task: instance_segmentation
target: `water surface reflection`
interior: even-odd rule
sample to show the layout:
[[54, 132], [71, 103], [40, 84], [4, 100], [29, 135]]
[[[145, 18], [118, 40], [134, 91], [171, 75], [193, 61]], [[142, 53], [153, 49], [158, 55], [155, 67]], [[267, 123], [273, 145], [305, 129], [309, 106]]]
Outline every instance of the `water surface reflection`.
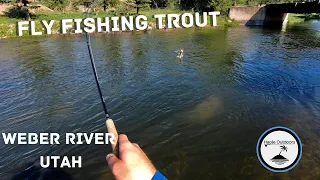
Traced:
[[[276, 177], [282, 179], [301, 177], [312, 179], [319, 177], [320, 157], [318, 140], [320, 136], [319, 112], [320, 104], [320, 81], [319, 77], [320, 59], [319, 23], [288, 26], [285, 32], [280, 30], [242, 27], [223, 29], [183, 29], [167, 31], [158, 31], [144, 34], [98, 35], [92, 37], [92, 44], [103, 91], [111, 115], [120, 131], [127, 133], [132, 141], [139, 143], [160, 170], [171, 179], [248, 179], [264, 179]], [[60, 132], [63, 136], [64, 132], [105, 132], [105, 126], [102, 111], [88, 59], [84, 37], [32, 37], [30, 38], [1, 40], [0, 59], [0, 106], [1, 132]], [[40, 155], [83, 155], [83, 169], [66, 169], [65, 171], [76, 179], [111, 179], [111, 175], [104, 158], [108, 151], [108, 147], [97, 145], [62, 145], [48, 145], [32, 146], [5, 145], [1, 142], [0, 176], [8, 180], [15, 174], [26, 167], [29, 162], [37, 162]], [[287, 126], [298, 133], [303, 143], [303, 156], [298, 166], [288, 173], [274, 174], [264, 169], [257, 160], [255, 152], [255, 145], [262, 132], [275, 125]], [[184, 56], [181, 62], [176, 56], [175, 50], [184, 48]]]

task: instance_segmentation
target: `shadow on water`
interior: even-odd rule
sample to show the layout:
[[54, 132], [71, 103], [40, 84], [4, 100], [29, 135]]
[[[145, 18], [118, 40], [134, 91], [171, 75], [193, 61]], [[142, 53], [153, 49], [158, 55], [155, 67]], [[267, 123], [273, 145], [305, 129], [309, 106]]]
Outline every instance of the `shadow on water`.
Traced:
[[42, 168], [38, 165], [35, 163], [30, 163], [18, 173], [14, 175], [11, 179], [12, 180], [74, 180], [74, 179], [71, 175], [66, 172], [61, 168], [57, 168], [53, 167], [53, 162], [51, 162], [49, 167], [47, 168]]

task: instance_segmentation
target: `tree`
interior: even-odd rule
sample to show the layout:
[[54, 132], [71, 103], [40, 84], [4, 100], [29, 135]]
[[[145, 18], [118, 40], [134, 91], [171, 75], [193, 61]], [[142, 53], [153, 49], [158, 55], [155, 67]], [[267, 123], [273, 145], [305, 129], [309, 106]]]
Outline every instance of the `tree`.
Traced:
[[106, 0], [107, 7], [108, 6], [115, 7], [119, 5], [121, 3], [120, 0]]
[[24, 4], [25, 8], [29, 2], [27, 1], [29, 0], [22, 0], [22, 3]]
[[148, 7], [149, 9], [151, 1], [152, 0], [135, 0], [136, 9], [136, 13], [139, 14], [139, 9], [142, 8], [147, 8]]
[[281, 150], [279, 154], [280, 156], [281, 152], [286, 151], [286, 153], [288, 149], [289, 148], [283, 145], [279, 147], [281, 148]]
[[104, 12], [106, 12], [107, 6], [107, 0], [103, 0], [103, 6]]
[[45, 5], [46, 5], [51, 9], [60, 10], [64, 10], [65, 8], [68, 4], [68, 1], [70, 0], [44, 0]]
[[135, 0], [122, 0], [122, 2], [121, 0], [117, 9], [117, 13], [120, 13], [121, 15], [126, 14], [128, 14], [128, 12], [134, 9], [135, 5]]
[[211, 0], [209, 1], [207, 6], [210, 8], [212, 8], [216, 11], [220, 11], [222, 15], [223, 13], [225, 16], [228, 12], [228, 9], [232, 6], [233, 2], [233, 0]]

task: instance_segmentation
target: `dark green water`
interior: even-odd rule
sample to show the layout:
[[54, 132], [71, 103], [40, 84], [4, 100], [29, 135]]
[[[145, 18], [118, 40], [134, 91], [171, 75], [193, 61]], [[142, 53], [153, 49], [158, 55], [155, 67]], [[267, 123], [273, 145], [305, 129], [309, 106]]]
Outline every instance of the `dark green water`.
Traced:
[[[285, 30], [240, 27], [224, 29], [223, 28], [185, 29], [136, 34], [98, 35], [92, 37], [92, 44], [104, 96], [111, 115], [119, 131], [128, 134], [130, 140], [137, 143], [144, 149], [158, 169], [170, 179], [318, 179], [320, 175], [320, 23], [315, 21], [302, 24], [288, 26]], [[85, 39], [81, 37], [41, 37], [6, 39], [0, 41], [0, 132], [58, 132], [62, 135], [67, 132], [105, 132], [104, 118], [88, 57]], [[1, 136], [0, 143], [0, 179], [9, 179], [15, 174], [27, 168], [29, 163], [37, 162], [41, 155], [83, 155], [83, 169], [63, 169], [77, 179], [113, 179], [105, 161], [109, 147], [102, 145], [65, 145], [62, 140], [60, 145], [5, 145]], [[255, 150], [256, 143], [260, 135], [267, 129], [278, 125], [286, 126], [297, 132], [303, 142], [303, 155], [299, 164], [290, 172], [278, 174], [266, 170], [258, 161]], [[182, 60], [178, 59], [175, 51], [184, 48], [184, 56]]]

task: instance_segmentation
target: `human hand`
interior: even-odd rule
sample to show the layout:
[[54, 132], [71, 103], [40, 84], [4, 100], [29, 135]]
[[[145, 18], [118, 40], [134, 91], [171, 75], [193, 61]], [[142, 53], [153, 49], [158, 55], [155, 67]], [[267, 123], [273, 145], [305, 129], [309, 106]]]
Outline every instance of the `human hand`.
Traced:
[[107, 155], [106, 159], [111, 170], [116, 180], [151, 180], [155, 173], [156, 169], [143, 151], [139, 146], [139, 145], [135, 143], [131, 143], [128, 139], [126, 135], [122, 134], [119, 137], [119, 159], [113, 154], [111, 153]]

